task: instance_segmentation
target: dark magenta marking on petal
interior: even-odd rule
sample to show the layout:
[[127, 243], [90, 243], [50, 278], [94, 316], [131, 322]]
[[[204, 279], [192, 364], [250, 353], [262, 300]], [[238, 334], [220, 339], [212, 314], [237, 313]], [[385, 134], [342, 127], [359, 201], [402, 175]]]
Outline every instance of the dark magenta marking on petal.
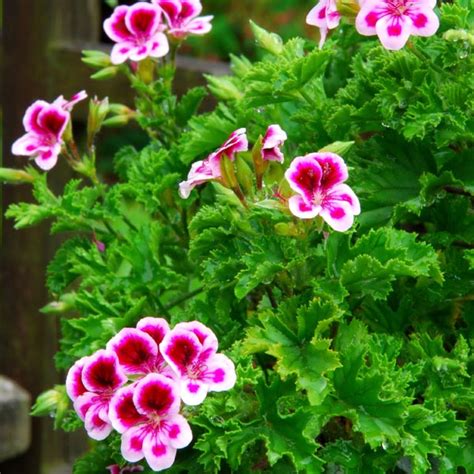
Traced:
[[177, 438], [181, 431], [179, 425], [174, 424], [174, 425], [171, 426], [169, 430], [168, 435], [170, 438], [175, 439]]
[[189, 391], [190, 392], [194, 394], [198, 392], [199, 390], [199, 385], [191, 382], [192, 383], [188, 383], [187, 387]]
[[330, 214], [332, 218], [337, 219], [342, 219], [346, 214], [346, 213], [343, 208], [339, 207], [335, 207], [331, 209], [330, 210]]
[[371, 27], [375, 27], [377, 22], [379, 18], [378, 14], [376, 12], [372, 11], [373, 12], [370, 12], [366, 15], [365, 20], [368, 26]]
[[160, 457], [166, 455], [167, 451], [167, 449], [166, 445], [162, 444], [154, 444], [152, 448], [152, 452], [156, 457]]
[[425, 27], [428, 21], [428, 19], [424, 14], [420, 13], [416, 15], [415, 18], [412, 18], [413, 23], [416, 28], [421, 28]]
[[326, 7], [323, 7], [318, 13], [318, 18], [320, 19], [324, 19], [326, 15]]
[[198, 355], [198, 351], [195, 345], [186, 337], [175, 336], [171, 339], [167, 354], [172, 361], [181, 368], [189, 366], [195, 359]]
[[174, 402], [174, 396], [171, 388], [167, 385], [155, 381], [144, 384], [141, 388], [141, 391], [139, 399], [141, 407], [148, 411], [153, 411], [161, 414], [167, 412]]
[[145, 34], [149, 33], [154, 21], [156, 16], [156, 12], [152, 10], [146, 9], [141, 9], [134, 12], [131, 18], [131, 22], [133, 26], [136, 31]]
[[400, 35], [402, 31], [401, 25], [399, 23], [395, 23], [393, 24], [388, 26], [387, 28], [387, 32], [389, 36], [400, 36]]
[[224, 381], [225, 377], [225, 371], [222, 369], [217, 369], [214, 371], [213, 378], [213, 382], [216, 383], [220, 383]]

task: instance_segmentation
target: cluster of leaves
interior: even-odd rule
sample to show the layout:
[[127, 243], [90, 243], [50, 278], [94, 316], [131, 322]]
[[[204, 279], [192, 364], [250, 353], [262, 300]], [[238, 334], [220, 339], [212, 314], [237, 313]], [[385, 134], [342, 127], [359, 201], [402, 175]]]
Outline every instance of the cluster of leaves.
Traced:
[[[191, 90], [175, 108], [174, 133], [166, 142], [153, 139], [144, 150], [123, 149], [115, 159], [118, 184], [87, 186], [80, 180], [70, 181], [59, 198], [50, 192], [44, 176], [32, 171], [36, 204], [16, 204], [7, 211], [20, 229], [53, 218], [53, 232], [75, 232], [62, 246], [48, 268], [48, 286], [55, 301], [43, 310], [61, 313], [62, 337], [57, 367], [66, 370], [76, 359], [94, 351], [122, 327], [131, 326], [144, 314], [163, 315], [173, 322], [198, 319], [214, 329], [224, 350], [238, 366], [238, 384], [231, 392], [209, 396], [200, 411], [187, 413], [195, 435], [194, 445], [180, 452], [171, 472], [299, 472], [303, 473], [474, 472], [474, 394], [472, 376], [474, 369], [474, 266], [473, 63], [466, 31], [474, 27], [473, 14], [465, 0], [440, 7], [441, 29], [436, 37], [416, 40], [406, 51], [390, 52], [345, 28], [320, 51], [310, 48], [301, 38], [282, 43], [274, 35], [258, 29], [258, 43], [267, 51], [262, 60], [252, 63], [243, 57], [232, 58], [233, 76], [209, 78], [209, 90], [221, 101], [213, 112], [193, 117], [203, 89]], [[273, 191], [267, 185], [259, 202], [246, 209], [218, 185], [201, 188], [185, 202], [177, 196], [177, 185], [194, 161], [215, 150], [234, 129], [245, 126], [254, 142], [270, 123], [279, 123], [287, 132], [286, 161], [339, 140], [356, 142], [344, 156], [350, 167], [350, 184], [361, 198], [362, 212], [355, 230], [343, 234], [318, 232], [315, 223], [299, 221], [264, 204]], [[121, 462], [116, 438], [97, 445], [75, 467], [76, 474], [102, 472], [104, 463]], [[76, 428], [72, 411], [59, 424], [66, 429]], [[96, 240], [105, 243], [105, 252], [98, 248]]]

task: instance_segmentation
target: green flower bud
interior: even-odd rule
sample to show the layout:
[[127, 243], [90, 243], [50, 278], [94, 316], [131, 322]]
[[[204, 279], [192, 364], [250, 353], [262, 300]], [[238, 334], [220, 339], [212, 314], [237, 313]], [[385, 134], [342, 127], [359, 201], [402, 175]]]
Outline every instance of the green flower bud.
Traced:
[[280, 36], [274, 33], [269, 32], [252, 21], [250, 21], [250, 25], [254, 35], [256, 39], [257, 44], [262, 48], [275, 55], [277, 55], [281, 53], [283, 49], [283, 42]]
[[101, 51], [89, 50], [82, 51], [83, 57], [81, 58], [82, 62], [88, 65], [93, 67], [102, 69], [111, 66], [111, 61], [109, 55]]
[[111, 66], [100, 70], [92, 75], [90, 77], [95, 80], [105, 80], [110, 79], [116, 76], [119, 70], [120, 69], [116, 66]]
[[13, 169], [7, 168], [0, 168], [0, 181], [14, 184], [21, 183], [30, 183], [34, 181], [34, 177], [30, 174], [22, 170]]
[[331, 152], [336, 154], [342, 156], [346, 153], [351, 149], [355, 142], [354, 141], [350, 141], [346, 142], [336, 141], [326, 146], [319, 150], [319, 152]]
[[242, 97], [242, 93], [236, 85], [235, 83], [235, 79], [230, 76], [219, 76], [205, 75], [206, 80], [207, 79], [209, 88], [216, 98], [224, 100], [237, 100]]

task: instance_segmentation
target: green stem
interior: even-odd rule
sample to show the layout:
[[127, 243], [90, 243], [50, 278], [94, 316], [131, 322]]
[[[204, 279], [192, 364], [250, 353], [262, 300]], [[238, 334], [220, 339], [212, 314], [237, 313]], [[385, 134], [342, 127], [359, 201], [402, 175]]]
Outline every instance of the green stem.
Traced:
[[180, 304], [197, 295], [203, 291], [204, 291], [204, 287], [200, 287], [188, 293], [187, 293], [164, 306], [165, 310], [167, 311]]

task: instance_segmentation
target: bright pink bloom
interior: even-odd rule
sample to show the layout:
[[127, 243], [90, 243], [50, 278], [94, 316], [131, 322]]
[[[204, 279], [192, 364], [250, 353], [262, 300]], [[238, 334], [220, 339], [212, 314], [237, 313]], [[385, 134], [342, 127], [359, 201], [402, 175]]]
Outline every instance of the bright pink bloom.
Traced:
[[[68, 393], [74, 401], [74, 407], [78, 415], [85, 423], [85, 428], [89, 436], [96, 440], [103, 440], [109, 435], [112, 429], [108, 414], [110, 400], [116, 391], [127, 382], [127, 378], [120, 366], [116, 354], [110, 351], [100, 350], [91, 356], [82, 359], [71, 368], [67, 384]], [[83, 389], [76, 383], [79, 372], [83, 387], [86, 391], [80, 393]]]
[[306, 23], [310, 25], [318, 27], [320, 30], [320, 37], [319, 48], [322, 48], [327, 36], [328, 30], [336, 28], [339, 24], [341, 16], [337, 10], [336, 1], [334, 0], [320, 0], [318, 4], [312, 9], [311, 9], [306, 18]]
[[80, 396], [84, 394], [87, 390], [84, 385], [82, 381], [82, 373], [84, 365], [88, 357], [83, 357], [74, 364], [69, 370], [67, 375], [65, 384], [67, 393], [69, 397], [73, 402]]
[[159, 374], [149, 374], [135, 385], [120, 389], [113, 398], [110, 405], [110, 418], [114, 428], [122, 435], [121, 451], [124, 459], [130, 462], [136, 462], [144, 458], [152, 469], [157, 471], [169, 468], [175, 460], [176, 450], [188, 446], [192, 440], [191, 428], [185, 418], [179, 414], [180, 406], [180, 399], [177, 386], [174, 381]]
[[284, 156], [280, 149], [280, 148], [287, 139], [287, 134], [279, 125], [275, 124], [269, 126], [263, 139], [261, 153], [263, 160], [268, 161], [275, 161], [283, 163], [284, 159]]
[[152, 0], [153, 3], [161, 7], [165, 15], [169, 29], [169, 34], [178, 39], [184, 38], [190, 34], [201, 35], [208, 33], [212, 28], [211, 21], [214, 16], [198, 16], [202, 10], [202, 6], [200, 0]]
[[244, 152], [248, 150], [248, 141], [245, 128], [240, 128], [232, 133], [222, 146], [209, 156], [208, 159], [212, 162], [220, 162], [220, 160], [223, 155], [227, 156], [230, 160], [234, 160], [235, 153], [240, 152]]
[[360, 214], [360, 206], [358, 198], [349, 186], [343, 183], [348, 177], [348, 171], [343, 159], [334, 153], [321, 152], [319, 153], [312, 153], [302, 157], [295, 158], [286, 172], [285, 176], [291, 187], [298, 194], [289, 198], [289, 209], [294, 215], [303, 219], [311, 219], [319, 215], [334, 229], [338, 231], [346, 231], [353, 225], [354, 215]]
[[63, 96], [58, 97], [52, 104], [41, 100], [34, 102], [26, 111], [23, 120], [24, 129], [27, 133], [14, 142], [11, 150], [14, 155], [34, 157], [37, 165], [44, 170], [49, 170], [55, 166], [63, 143], [62, 137], [70, 119], [70, 112], [75, 104], [87, 97], [86, 91], [81, 91], [73, 96], [70, 101], [65, 100]]
[[248, 141], [245, 128], [241, 128], [233, 132], [222, 146], [212, 153], [204, 160], [193, 163], [188, 175], [187, 180], [183, 181], [179, 184], [179, 194], [183, 199], [187, 199], [194, 187], [210, 180], [218, 180], [222, 177], [221, 174], [220, 161], [222, 156], [227, 156], [230, 160], [234, 160], [236, 153], [248, 150]]
[[124, 371], [128, 375], [132, 375], [145, 374], [153, 372], [169, 374], [171, 375], [171, 371], [167, 368], [163, 357], [159, 351], [158, 345], [160, 344], [169, 329], [168, 323], [162, 318], [150, 318], [143, 318], [138, 324], [136, 329], [132, 328], [124, 328], [108, 342], [106, 348], [116, 354], [119, 362]]
[[160, 350], [166, 360], [179, 378], [181, 398], [185, 404], [192, 405], [197, 405], [203, 402], [209, 391], [223, 391], [231, 389], [236, 383], [236, 374], [233, 362], [226, 356], [222, 354], [217, 354], [218, 342], [214, 333], [204, 325], [198, 322], [178, 323], [165, 337], [160, 345]]
[[362, 4], [361, 9], [356, 18], [356, 28], [359, 33], [366, 36], [377, 35], [385, 48], [391, 50], [399, 50], [405, 45], [410, 35], [421, 36], [432, 36], [438, 30], [439, 24], [438, 16], [432, 11], [436, 5], [436, 0], [365, 0]]
[[133, 61], [140, 61], [148, 57], [153, 57], [158, 58], [166, 55], [169, 50], [169, 46], [167, 38], [163, 32], [164, 27], [161, 16], [161, 9], [148, 3], [143, 2], [139, 2], [131, 6], [120, 6], [116, 7], [111, 17], [104, 21], [104, 29], [106, 33], [111, 39], [117, 43], [113, 48], [111, 54], [111, 60], [113, 64], [120, 64], [129, 59]]
[[187, 199], [195, 186], [199, 185], [211, 180], [219, 180], [221, 177], [220, 163], [212, 162], [208, 159], [198, 161], [192, 164], [191, 169], [188, 174], [187, 180], [183, 181], [179, 184], [179, 194], [183, 199]]

